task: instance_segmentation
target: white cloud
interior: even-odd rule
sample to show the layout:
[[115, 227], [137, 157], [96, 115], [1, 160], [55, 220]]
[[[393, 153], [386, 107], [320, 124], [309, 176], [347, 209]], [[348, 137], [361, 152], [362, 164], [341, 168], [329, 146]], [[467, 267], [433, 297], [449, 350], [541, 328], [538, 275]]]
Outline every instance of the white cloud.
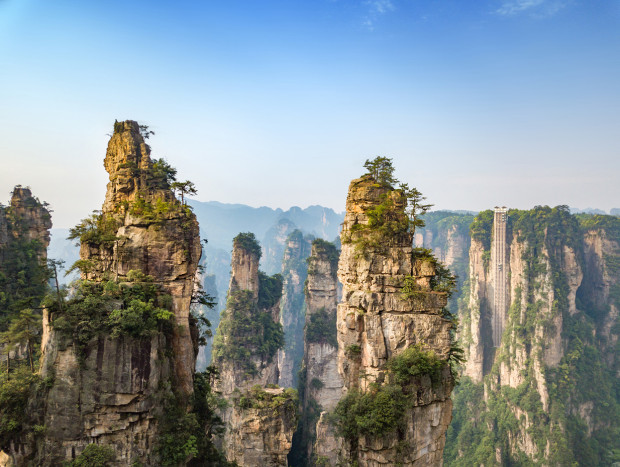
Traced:
[[369, 29], [370, 31], [374, 31], [374, 25], [378, 18], [383, 15], [390, 12], [395, 10], [395, 6], [391, 0], [364, 0], [363, 4], [368, 8], [368, 12], [362, 23], [362, 25]]
[[523, 13], [527, 13], [533, 16], [542, 17], [551, 16], [567, 6], [570, 0], [505, 0], [495, 12], [500, 15], [507, 16], [513, 16]]

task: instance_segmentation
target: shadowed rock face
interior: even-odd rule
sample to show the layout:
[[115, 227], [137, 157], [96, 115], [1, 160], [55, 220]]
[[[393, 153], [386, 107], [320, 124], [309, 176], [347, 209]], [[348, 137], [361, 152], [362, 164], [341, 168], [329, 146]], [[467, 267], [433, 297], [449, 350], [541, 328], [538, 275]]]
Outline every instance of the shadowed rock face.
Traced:
[[111, 446], [115, 453], [114, 465], [131, 465], [134, 461], [153, 466], [157, 461], [154, 449], [158, 441], [158, 426], [156, 417], [161, 414], [165, 387], [174, 390], [181, 404], [187, 404], [192, 393], [195, 356], [195, 326], [190, 323], [189, 311], [197, 266], [201, 253], [198, 225], [194, 215], [175, 198], [167, 183], [155, 167], [136, 121], [115, 123], [114, 133], [109, 142], [104, 165], [110, 176], [101, 217], [112, 240], [104, 241], [90, 239], [81, 243], [80, 258], [90, 266], [82, 270], [82, 278], [97, 282], [113, 279], [123, 282], [130, 271], [135, 270], [151, 276], [155, 285], [171, 296], [175, 324], [171, 336], [160, 332], [145, 338], [98, 336], [90, 340], [80, 359], [74, 342], [54, 329], [55, 313], [44, 313], [41, 370], [41, 376], [54, 382], [46, 393], [40, 393], [31, 404], [40, 404], [46, 428], [45, 435], [36, 442], [35, 461], [40, 465], [57, 465], [78, 455], [87, 444], [96, 443]]
[[316, 441], [308, 445], [308, 459], [317, 460], [328, 460], [331, 465], [336, 465], [338, 452], [341, 448], [340, 441], [336, 436], [334, 426], [329, 422], [327, 414], [333, 411], [342, 395], [343, 382], [338, 370], [338, 346], [329, 333], [313, 331], [319, 322], [326, 322], [335, 329], [337, 302], [337, 260], [338, 252], [332, 244], [317, 242], [313, 243], [311, 255], [308, 260], [308, 278], [306, 288], [306, 331], [304, 357], [305, 385], [304, 416], [310, 419], [313, 402], [320, 406], [319, 418], [314, 427], [309, 420], [304, 428], [310, 440], [314, 432]]
[[[412, 235], [406, 232], [383, 238], [379, 247], [370, 247], [361, 253], [355, 242], [366, 233], [353, 227], [358, 224], [368, 224], [368, 210], [380, 204], [381, 198], [388, 190], [377, 185], [372, 178], [366, 176], [351, 182], [348, 193], [345, 219], [341, 234], [342, 246], [337, 277], [343, 285], [343, 298], [338, 307], [338, 366], [344, 381], [345, 392], [357, 388], [367, 392], [370, 383], [383, 380], [388, 360], [399, 355], [406, 349], [415, 345], [434, 351], [439, 360], [448, 361], [451, 343], [450, 331], [452, 324], [442, 317], [442, 309], [446, 303], [446, 294], [431, 291], [430, 284], [435, 272], [432, 262], [415, 258], [412, 249]], [[431, 385], [429, 378], [412, 382], [411, 393], [416, 394], [412, 406], [406, 409], [403, 429], [380, 437], [361, 437], [351, 442], [345, 442], [341, 456], [346, 461], [357, 460], [360, 465], [441, 465], [446, 433], [451, 417], [452, 404], [450, 398], [453, 382], [448, 366], [444, 364], [439, 384]], [[402, 292], [405, 276], [412, 276], [420, 291], [413, 299], [404, 299]], [[404, 216], [404, 201], [398, 198], [398, 191], [386, 194], [393, 197], [397, 216]], [[403, 452], [402, 445], [409, 447]]]

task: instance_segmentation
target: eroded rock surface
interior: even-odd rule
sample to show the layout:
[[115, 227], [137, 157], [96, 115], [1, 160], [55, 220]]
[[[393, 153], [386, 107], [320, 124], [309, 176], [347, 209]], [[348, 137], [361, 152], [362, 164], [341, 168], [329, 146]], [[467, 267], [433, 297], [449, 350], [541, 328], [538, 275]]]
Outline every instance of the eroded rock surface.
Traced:
[[130, 275], [136, 273], [151, 276], [153, 285], [170, 296], [174, 323], [171, 334], [158, 332], [149, 337], [98, 335], [81, 348], [71, 337], [56, 330], [54, 321], [62, 316], [62, 312], [44, 313], [41, 367], [41, 377], [50, 383], [48, 389], [40, 392], [33, 402], [42, 415], [46, 433], [36, 441], [36, 451], [29, 453], [38, 465], [58, 465], [79, 455], [86, 446], [93, 443], [109, 446], [114, 450], [113, 465], [130, 465], [136, 462], [148, 465], [157, 465], [158, 417], [162, 412], [164, 394], [171, 391], [178, 395], [181, 404], [187, 404], [192, 393], [195, 356], [195, 326], [191, 324], [189, 313], [196, 269], [201, 253], [198, 224], [192, 212], [175, 198], [161, 169], [150, 157], [150, 148], [146, 145], [136, 121], [117, 122], [109, 143], [104, 164], [110, 178], [102, 211], [95, 216], [92, 232], [82, 235], [80, 253], [82, 278], [97, 283], [113, 280], [119, 283], [131, 280]]
[[[408, 231], [382, 237], [380, 243], [364, 248], [359, 247], [359, 238], [366, 233], [354, 226], [369, 223], [368, 212], [380, 204], [386, 195], [393, 197], [396, 219], [403, 219], [405, 202], [397, 193], [378, 184], [368, 175], [351, 182], [347, 198], [346, 213], [341, 236], [342, 246], [338, 271], [338, 276], [343, 286], [343, 298], [337, 311], [339, 369], [344, 381], [345, 390], [371, 391], [371, 383], [384, 381], [387, 361], [401, 354], [404, 350], [417, 345], [424, 349], [433, 351], [437, 358], [447, 363], [450, 352], [452, 323], [441, 315], [446, 302], [446, 293], [431, 291], [431, 280], [436, 273], [432, 261], [414, 257], [412, 247], [412, 235]], [[430, 379], [419, 379], [413, 382], [410, 389], [416, 395], [405, 411], [403, 429], [380, 436], [363, 437], [345, 442], [343, 457], [346, 462], [355, 462], [367, 466], [394, 465], [441, 465], [446, 431], [451, 419], [452, 406], [450, 396], [453, 386], [453, 380], [447, 364], [444, 364], [439, 383], [431, 385]], [[403, 298], [403, 288], [407, 277], [414, 281], [419, 292], [412, 298]]]

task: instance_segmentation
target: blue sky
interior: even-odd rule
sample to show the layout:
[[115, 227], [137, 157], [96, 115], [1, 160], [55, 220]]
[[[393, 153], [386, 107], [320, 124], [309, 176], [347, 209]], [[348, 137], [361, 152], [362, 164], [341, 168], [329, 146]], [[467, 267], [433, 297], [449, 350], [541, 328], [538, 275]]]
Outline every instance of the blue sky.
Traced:
[[193, 180], [199, 190], [198, 199], [286, 208], [319, 204], [343, 211], [348, 182], [362, 173], [363, 160], [379, 155], [393, 157], [399, 179], [418, 187], [437, 208], [481, 210], [499, 204], [526, 209], [538, 204], [620, 208], [620, 1], [574, 0], [447, 0], [179, 1], [175, 2], [139, 1], [0, 0], [0, 188], [6, 201], [13, 184], [30, 185], [37, 196], [53, 204], [55, 227], [68, 227], [102, 204], [107, 176], [101, 163], [114, 119], [133, 119], [151, 126], [153, 155], [166, 158], [179, 169], [180, 178]]

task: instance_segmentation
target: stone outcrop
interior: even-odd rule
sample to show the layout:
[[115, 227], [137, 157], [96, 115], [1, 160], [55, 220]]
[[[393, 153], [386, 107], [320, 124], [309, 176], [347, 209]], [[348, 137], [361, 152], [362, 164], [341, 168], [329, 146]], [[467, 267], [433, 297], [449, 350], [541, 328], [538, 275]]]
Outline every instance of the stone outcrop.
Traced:
[[310, 242], [305, 238], [300, 230], [296, 230], [287, 238], [282, 265], [283, 289], [283, 294], [280, 306], [280, 321], [283, 328], [285, 339], [285, 345], [278, 353], [279, 380], [278, 384], [283, 387], [297, 387], [298, 376], [304, 351], [303, 341], [304, 317], [304, 286], [307, 274], [307, 267], [306, 260], [310, 253]]
[[181, 406], [187, 407], [192, 394], [196, 344], [196, 333], [189, 314], [197, 265], [201, 254], [198, 224], [192, 212], [175, 198], [170, 188], [165, 166], [153, 160], [136, 121], [116, 122], [108, 147], [104, 164], [110, 178], [102, 211], [81, 225], [80, 266], [83, 278], [96, 284], [112, 280], [120, 284], [132, 282], [132, 276], [149, 277], [153, 286], [172, 299], [167, 308], [173, 313], [171, 331], [150, 333], [149, 337], [98, 334], [82, 346], [71, 335], [56, 329], [56, 321], [64, 316], [61, 309], [44, 313], [41, 367], [41, 377], [50, 384], [47, 390], [39, 393], [32, 404], [38, 404], [46, 434], [37, 439], [35, 451], [28, 453], [37, 465], [56, 465], [77, 457], [88, 444], [106, 445], [113, 449], [114, 457], [111, 465], [158, 464], [156, 448], [159, 440], [158, 422], [168, 394], [175, 393]]
[[[368, 242], [373, 231], [362, 227], [369, 224], [368, 212], [387, 199], [392, 201], [390, 221], [405, 223], [405, 201], [399, 192], [380, 185], [368, 175], [351, 182], [346, 203], [346, 214], [341, 234], [342, 248], [337, 276], [343, 285], [343, 297], [337, 312], [338, 344], [338, 361], [346, 392], [357, 390], [362, 392], [373, 391], [371, 384], [380, 383], [386, 378], [386, 364], [409, 348], [414, 347], [432, 351], [437, 359], [444, 362], [439, 380], [432, 384], [430, 378], [417, 378], [404, 389], [414, 395], [404, 411], [402, 428], [379, 436], [362, 436], [345, 442], [343, 460], [369, 466], [392, 465], [441, 465], [446, 431], [451, 419], [452, 404], [450, 398], [453, 381], [447, 362], [450, 356], [452, 323], [444, 317], [442, 312], [447, 300], [446, 293], [432, 291], [431, 284], [436, 271], [432, 259], [415, 257], [412, 248], [412, 235], [408, 228], [384, 233], [378, 241]], [[407, 278], [415, 284], [416, 294], [408, 298], [402, 295]]]
[[296, 423], [297, 394], [295, 390], [279, 388], [277, 384], [279, 377], [277, 351], [283, 344], [283, 332], [279, 322], [282, 281], [280, 275], [270, 277], [259, 271], [258, 266], [261, 250], [253, 234], [240, 234], [233, 242], [231, 277], [226, 309], [222, 313], [213, 348], [213, 364], [219, 369], [219, 377], [213, 388], [227, 401], [227, 406], [220, 411], [225, 430], [218, 442], [227, 459], [240, 465], [285, 465]]

